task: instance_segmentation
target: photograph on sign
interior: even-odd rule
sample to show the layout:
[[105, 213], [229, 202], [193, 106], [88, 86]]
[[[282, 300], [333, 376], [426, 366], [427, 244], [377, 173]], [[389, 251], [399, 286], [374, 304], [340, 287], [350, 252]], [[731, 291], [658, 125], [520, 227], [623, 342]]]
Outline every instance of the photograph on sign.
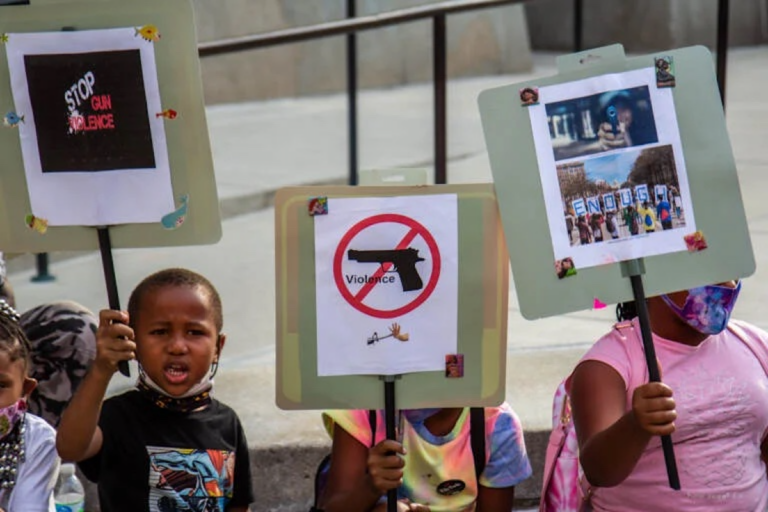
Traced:
[[21, 121], [17, 125], [33, 215], [48, 220], [50, 226], [89, 225], [106, 225], [159, 222], [164, 215], [175, 210], [154, 50], [154, 40], [145, 38], [143, 29], [130, 27], [87, 31], [8, 34], [6, 46], [15, 111]]
[[619, 148], [641, 146], [658, 142], [658, 138], [648, 85], [611, 91], [567, 100], [548, 103], [545, 106], [552, 149], [556, 161], [609, 151]]
[[672, 90], [656, 88], [654, 68], [648, 68], [539, 88], [539, 105], [529, 107], [555, 262], [570, 258], [578, 269], [632, 259], [687, 250], [684, 236], [696, 230]]
[[458, 211], [456, 194], [439, 195], [365, 198], [328, 198], [328, 215], [314, 216], [318, 372], [319, 376], [373, 374], [390, 375], [424, 371], [445, 371], [445, 354], [457, 352], [458, 265]]

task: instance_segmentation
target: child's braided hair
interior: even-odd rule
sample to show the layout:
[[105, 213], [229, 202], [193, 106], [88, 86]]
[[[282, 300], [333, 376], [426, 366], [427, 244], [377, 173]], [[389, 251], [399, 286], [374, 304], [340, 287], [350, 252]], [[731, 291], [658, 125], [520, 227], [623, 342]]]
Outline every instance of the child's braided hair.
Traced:
[[20, 318], [19, 314], [4, 300], [0, 299], [0, 349], [6, 352], [11, 362], [23, 360], [26, 372], [30, 366], [30, 354], [31, 348], [30, 343], [19, 322]]

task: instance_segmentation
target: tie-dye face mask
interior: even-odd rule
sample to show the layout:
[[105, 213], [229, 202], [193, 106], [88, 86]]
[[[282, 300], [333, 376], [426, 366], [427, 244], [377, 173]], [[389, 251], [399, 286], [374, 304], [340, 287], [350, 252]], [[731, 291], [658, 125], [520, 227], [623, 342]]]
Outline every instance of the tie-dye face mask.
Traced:
[[12, 432], [17, 423], [22, 419], [27, 408], [25, 399], [21, 399], [13, 404], [4, 408], [0, 408], [0, 439], [4, 438], [11, 432]]
[[682, 308], [678, 306], [666, 295], [660, 296], [677, 316], [695, 330], [703, 334], [713, 335], [722, 332], [726, 327], [741, 288], [740, 280], [734, 288], [718, 285], [711, 285], [694, 288], [688, 291], [688, 295]]

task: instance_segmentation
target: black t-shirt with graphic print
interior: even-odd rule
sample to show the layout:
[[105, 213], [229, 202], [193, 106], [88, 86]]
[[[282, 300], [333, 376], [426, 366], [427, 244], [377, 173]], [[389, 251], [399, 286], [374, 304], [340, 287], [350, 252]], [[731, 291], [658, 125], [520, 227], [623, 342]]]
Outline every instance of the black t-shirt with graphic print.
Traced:
[[214, 399], [205, 410], [183, 413], [160, 409], [138, 391], [134, 390], [104, 401], [99, 421], [103, 434], [102, 450], [93, 457], [79, 463], [79, 467], [90, 480], [97, 483], [102, 512], [225, 512], [228, 507], [246, 506], [254, 501], [247, 443], [240, 422], [234, 410]]

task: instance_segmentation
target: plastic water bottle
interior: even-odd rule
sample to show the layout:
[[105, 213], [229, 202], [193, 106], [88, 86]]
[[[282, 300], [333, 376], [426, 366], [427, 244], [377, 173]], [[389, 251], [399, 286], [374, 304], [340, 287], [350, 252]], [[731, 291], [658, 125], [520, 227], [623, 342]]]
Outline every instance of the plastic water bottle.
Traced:
[[56, 512], [84, 512], [84, 507], [85, 493], [82, 484], [75, 474], [75, 465], [70, 463], [66, 463], [61, 465], [59, 476], [54, 492], [54, 497]]

